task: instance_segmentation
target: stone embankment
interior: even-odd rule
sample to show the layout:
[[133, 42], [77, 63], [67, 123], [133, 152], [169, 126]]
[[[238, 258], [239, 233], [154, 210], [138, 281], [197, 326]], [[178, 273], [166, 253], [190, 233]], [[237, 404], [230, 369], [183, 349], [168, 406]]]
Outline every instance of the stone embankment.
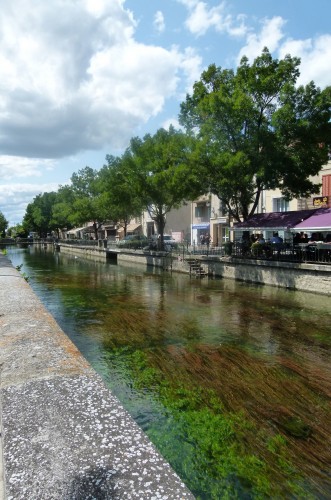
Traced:
[[[300, 263], [281, 261], [274, 261], [258, 259], [241, 259], [230, 257], [223, 257], [212, 255], [193, 255], [196, 262], [203, 271], [203, 275], [214, 277], [232, 279], [246, 282], [273, 286], [327, 295], [331, 295], [331, 265], [316, 263]], [[94, 247], [87, 247], [75, 245], [61, 244], [57, 249], [62, 252], [86, 258], [104, 261], [115, 258], [118, 263], [125, 262], [147, 266], [159, 267], [165, 270], [190, 274], [191, 270], [189, 263], [193, 258], [188, 253], [185, 257], [179, 254], [168, 255], [160, 252], [120, 249], [109, 249]]]
[[6, 257], [0, 255], [0, 467], [0, 496], [6, 500], [24, 500], [125, 499], [193, 499], [193, 496], [95, 372], [45, 309], [28, 284]]

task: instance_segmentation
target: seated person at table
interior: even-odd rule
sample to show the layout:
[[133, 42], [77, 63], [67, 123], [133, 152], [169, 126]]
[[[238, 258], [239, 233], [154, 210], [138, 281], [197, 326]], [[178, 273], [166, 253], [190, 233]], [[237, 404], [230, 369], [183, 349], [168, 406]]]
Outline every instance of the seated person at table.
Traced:
[[312, 234], [308, 242], [308, 243], [312, 244], [311, 243], [323, 242], [324, 241], [323, 236], [321, 233], [312, 233]]
[[274, 232], [273, 235], [273, 237], [271, 239], [271, 243], [274, 244], [278, 244], [283, 243], [283, 239], [278, 235], [278, 232]]
[[293, 244], [297, 245], [298, 244], [303, 242], [303, 238], [302, 237], [303, 233], [296, 233], [294, 237], [293, 238]]

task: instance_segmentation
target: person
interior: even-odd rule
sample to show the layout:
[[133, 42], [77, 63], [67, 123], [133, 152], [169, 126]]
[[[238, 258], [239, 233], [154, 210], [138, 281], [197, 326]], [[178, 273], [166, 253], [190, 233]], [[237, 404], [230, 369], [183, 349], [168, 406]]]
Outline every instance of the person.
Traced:
[[265, 244], [265, 240], [263, 236], [263, 234], [260, 234], [257, 241], [259, 244]]
[[278, 244], [283, 243], [283, 239], [278, 235], [278, 232], [274, 232], [273, 235], [273, 237], [271, 239], [271, 243], [274, 244]]
[[297, 244], [302, 243], [302, 238], [300, 233], [295, 233], [294, 237], [293, 238], [293, 244], [295, 245], [299, 245]]

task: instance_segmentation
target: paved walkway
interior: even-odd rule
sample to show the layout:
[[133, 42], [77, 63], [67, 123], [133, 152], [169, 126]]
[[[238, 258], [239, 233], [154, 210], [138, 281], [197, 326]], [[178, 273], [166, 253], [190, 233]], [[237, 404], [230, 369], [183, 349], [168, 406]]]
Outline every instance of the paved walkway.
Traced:
[[0, 254], [0, 496], [7, 500], [142, 499], [193, 499], [192, 495], [114, 396], [45, 309], [18, 271], [14, 269], [7, 258]]

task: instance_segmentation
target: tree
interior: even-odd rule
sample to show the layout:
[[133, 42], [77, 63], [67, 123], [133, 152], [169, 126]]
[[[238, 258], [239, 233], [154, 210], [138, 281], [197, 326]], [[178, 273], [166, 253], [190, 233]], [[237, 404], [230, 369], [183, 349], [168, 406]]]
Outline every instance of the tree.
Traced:
[[8, 222], [2, 212], [0, 212], [0, 236], [3, 237], [5, 236], [6, 230], [8, 226]]
[[74, 194], [71, 186], [66, 185], [64, 186], [60, 186], [55, 199], [52, 211], [52, 224], [56, 229], [59, 238], [59, 230], [64, 228], [69, 229], [73, 228], [73, 224], [71, 220], [72, 212], [74, 201]]
[[28, 204], [23, 220], [23, 227], [27, 232], [32, 231], [38, 232], [40, 237], [46, 237], [48, 232], [52, 231], [55, 227], [52, 220], [52, 211], [56, 198], [56, 193], [54, 192], [45, 193], [37, 195], [30, 204]]
[[186, 97], [186, 101], [182, 103], [179, 119], [189, 134], [198, 138], [197, 146], [192, 157], [199, 172], [205, 192], [209, 190], [218, 196], [236, 221], [245, 220], [255, 212], [263, 190], [279, 188], [286, 199], [309, 196], [320, 189], [308, 178], [317, 174], [328, 159], [328, 150], [330, 146], [330, 121], [331, 87], [322, 91], [312, 82], [305, 86], [296, 87], [300, 60], [287, 55], [283, 60], [273, 59], [266, 47], [250, 66], [245, 56], [236, 71], [221, 69], [212, 64], [201, 76], [200, 81], [195, 83], [193, 94]]
[[9, 227], [7, 231], [6, 232], [7, 235], [12, 237], [14, 238], [16, 237], [23, 238], [27, 237], [27, 232], [24, 228], [22, 224], [18, 223], [14, 226]]
[[111, 220], [114, 224], [117, 223], [124, 228], [124, 235], [126, 235], [126, 228], [131, 219], [140, 215], [143, 209], [142, 201], [138, 197], [135, 187], [132, 182], [131, 169], [131, 163], [126, 161], [125, 156], [121, 157], [115, 157], [107, 154], [106, 158], [107, 164], [100, 170], [98, 179], [100, 192], [99, 205], [100, 210], [105, 220]]
[[192, 176], [188, 160], [191, 149], [191, 140], [187, 135], [170, 127], [168, 131], [162, 128], [157, 131], [154, 136], [147, 134], [143, 139], [137, 138], [132, 139], [129, 147], [123, 156], [123, 163], [128, 173], [130, 185], [151, 217], [155, 221], [160, 238], [160, 245], [163, 249], [163, 236], [167, 213], [174, 208], [178, 208], [187, 200], [194, 198], [194, 190], [196, 183]]
[[92, 220], [96, 240], [98, 237], [98, 229], [103, 221], [102, 214], [100, 208], [100, 186], [98, 182], [98, 171], [86, 166], [85, 168], [80, 170], [76, 173], [72, 174], [71, 179], [71, 186], [69, 186], [73, 194], [73, 200], [71, 212], [69, 219], [73, 225], [85, 223]]

